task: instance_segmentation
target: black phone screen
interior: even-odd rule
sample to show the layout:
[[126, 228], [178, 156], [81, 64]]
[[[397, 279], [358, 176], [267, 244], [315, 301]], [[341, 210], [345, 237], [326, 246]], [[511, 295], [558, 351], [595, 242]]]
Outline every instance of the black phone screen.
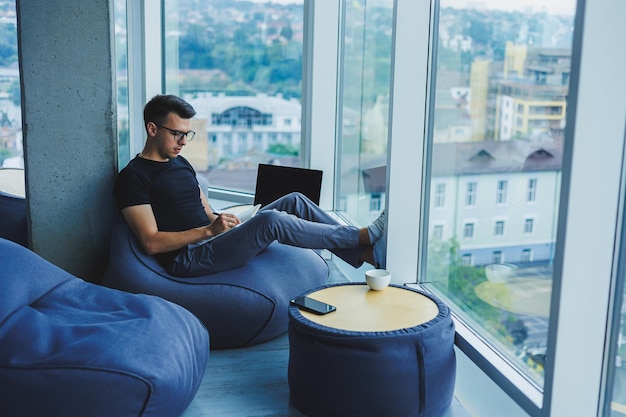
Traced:
[[301, 296], [291, 300], [291, 304], [295, 305], [304, 310], [312, 313], [321, 315], [329, 313], [336, 310], [335, 306], [325, 303], [319, 301], [305, 296]]

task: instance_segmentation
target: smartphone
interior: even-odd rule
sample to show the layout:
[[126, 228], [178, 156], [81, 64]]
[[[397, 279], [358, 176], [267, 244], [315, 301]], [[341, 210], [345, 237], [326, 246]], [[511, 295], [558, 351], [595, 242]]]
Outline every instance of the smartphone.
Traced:
[[315, 314], [322, 315], [335, 311], [336, 307], [332, 305], [325, 303], [319, 301], [305, 296], [301, 296], [295, 298], [290, 301], [291, 304], [297, 306], [301, 309]]

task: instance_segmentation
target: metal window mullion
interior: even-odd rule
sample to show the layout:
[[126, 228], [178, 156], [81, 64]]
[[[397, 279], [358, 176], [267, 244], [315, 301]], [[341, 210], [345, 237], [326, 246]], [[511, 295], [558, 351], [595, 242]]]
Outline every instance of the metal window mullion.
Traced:
[[338, 93], [339, 43], [339, 19], [341, 2], [305, 0], [305, 37], [304, 42], [302, 136], [305, 143], [303, 149], [304, 164], [311, 168], [319, 169], [324, 172], [320, 202], [320, 206], [325, 209], [334, 209], [334, 196], [337, 124]]
[[626, 117], [626, 79], [623, 75], [626, 59], [622, 41], [626, 36], [626, 29], [622, 17], [626, 15], [626, 3], [609, 0], [579, 0], [572, 59], [572, 77], [568, 109], [565, 153], [564, 157], [562, 202], [559, 219], [548, 345], [545, 387], [545, 401], [542, 415], [597, 415], [601, 405], [601, 392], [607, 322], [616, 240]]
[[431, 17], [430, 1], [396, 0], [394, 6], [394, 21], [389, 118], [387, 177], [387, 256], [387, 268], [394, 271], [393, 277], [396, 283], [417, 282], [418, 259], [422, 210], [422, 192], [423, 158], [426, 140], [425, 136], [427, 108], [427, 91], [429, 64]]

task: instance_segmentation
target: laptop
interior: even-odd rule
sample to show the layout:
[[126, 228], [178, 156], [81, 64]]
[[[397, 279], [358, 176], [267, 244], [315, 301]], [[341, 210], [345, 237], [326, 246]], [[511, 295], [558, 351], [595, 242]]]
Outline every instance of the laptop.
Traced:
[[320, 199], [322, 179], [322, 170], [317, 170], [266, 164], [259, 164], [256, 182], [254, 205], [261, 204], [261, 207], [265, 206], [279, 198], [292, 192], [299, 192], [305, 195], [316, 204], [319, 205]]

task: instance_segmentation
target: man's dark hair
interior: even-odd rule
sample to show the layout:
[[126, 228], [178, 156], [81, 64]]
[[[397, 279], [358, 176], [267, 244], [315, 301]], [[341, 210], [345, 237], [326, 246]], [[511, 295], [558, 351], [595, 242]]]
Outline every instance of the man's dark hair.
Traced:
[[153, 122], [160, 126], [167, 122], [169, 113], [175, 113], [180, 117], [186, 119], [190, 119], [195, 116], [196, 112], [194, 108], [189, 103], [177, 96], [173, 95], [155, 95], [144, 107], [144, 124], [146, 127], [148, 122]]

